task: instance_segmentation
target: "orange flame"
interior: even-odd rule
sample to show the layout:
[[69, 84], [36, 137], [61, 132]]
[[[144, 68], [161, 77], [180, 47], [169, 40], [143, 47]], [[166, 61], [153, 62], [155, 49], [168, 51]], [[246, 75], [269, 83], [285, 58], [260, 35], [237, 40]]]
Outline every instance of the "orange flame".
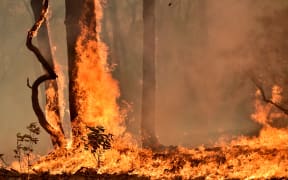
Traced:
[[57, 97], [56, 98], [56, 93], [54, 87], [53, 88], [53, 83], [50, 81], [48, 85], [49, 86], [46, 90], [46, 96], [47, 100], [46, 102], [45, 111], [47, 119], [51, 125], [55, 130], [59, 132], [60, 131], [59, 126], [60, 118], [53, 108], [54, 105], [55, 107], [55, 102], [54, 102]]
[[78, 40], [76, 50], [79, 57], [77, 61], [77, 65], [78, 69], [76, 82], [77, 86], [76, 92], [78, 92], [78, 107], [80, 107], [79, 117], [84, 124], [88, 126], [92, 126], [103, 125], [111, 133], [118, 136], [124, 132], [123, 119], [119, 118], [119, 109], [116, 101], [120, 94], [117, 82], [112, 77], [107, 62], [107, 47], [101, 40], [99, 34], [101, 31], [102, 8], [99, 1], [95, 1], [96, 26], [96, 40], [89, 40], [85, 43], [85, 38], [88, 33], [89, 29], [82, 28], [82, 36]]
[[[89, 151], [85, 151], [82, 144], [78, 148], [73, 147], [69, 149], [64, 148], [55, 150], [45, 157], [40, 158], [39, 162], [33, 165], [33, 169], [40, 172], [47, 171], [53, 174], [60, 174], [65, 172], [73, 174], [78, 171], [81, 167], [92, 168], [96, 170], [98, 174], [105, 173], [114, 174], [123, 173], [131, 175], [144, 176], [150, 177], [153, 179], [168, 179], [180, 177], [184, 179], [199, 178], [215, 179], [236, 178], [244, 179], [259, 178], [284, 177], [288, 175], [288, 133], [287, 129], [279, 129], [273, 128], [268, 124], [276, 117], [280, 117], [279, 113], [272, 111], [272, 105], [263, 103], [259, 98], [259, 91], [256, 92], [255, 113], [251, 116], [253, 120], [263, 125], [262, 129], [259, 136], [250, 138], [246, 137], [239, 137], [233, 141], [224, 143], [220, 146], [208, 148], [203, 146], [190, 149], [182, 147], [168, 148], [164, 151], [158, 152], [139, 148], [136, 142], [130, 134], [124, 134], [125, 128], [116, 101], [119, 96], [119, 90], [117, 82], [112, 77], [107, 62], [107, 48], [100, 38], [99, 34], [101, 30], [102, 7], [99, 1], [95, 0], [97, 27], [96, 41], [85, 41], [85, 35], [90, 32], [86, 29], [82, 29], [82, 36], [78, 39], [76, 49], [79, 56], [77, 63], [78, 68], [77, 79], [78, 104], [80, 108], [79, 116], [82, 121], [82, 125], [93, 126], [102, 125], [111, 133], [115, 135], [115, 139], [112, 145], [112, 149], [96, 154], [97, 158]], [[272, 87], [272, 102], [281, 102], [282, 98], [281, 94], [282, 90], [279, 86]]]

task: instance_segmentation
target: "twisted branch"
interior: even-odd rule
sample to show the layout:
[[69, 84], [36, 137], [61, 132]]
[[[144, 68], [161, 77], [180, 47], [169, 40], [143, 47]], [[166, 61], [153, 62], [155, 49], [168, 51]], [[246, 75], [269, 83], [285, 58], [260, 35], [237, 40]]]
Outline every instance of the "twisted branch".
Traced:
[[48, 11], [48, 0], [44, 0], [44, 1], [41, 14], [39, 18], [32, 27], [29, 31], [27, 36], [26, 43], [27, 48], [34, 53], [38, 60], [42, 65], [44, 69], [48, 72], [49, 75], [51, 80], [58, 78], [52, 67], [50, 67], [50, 66], [43, 56], [40, 51], [37, 47], [33, 45], [32, 40], [34, 36], [36, 36], [38, 31], [40, 27], [44, 21], [47, 13]]
[[29, 31], [27, 35], [26, 44], [27, 48], [34, 53], [34, 54], [47, 72], [47, 74], [45, 74], [39, 77], [33, 82], [32, 86], [30, 85], [29, 80], [28, 78], [27, 81], [27, 86], [32, 89], [32, 103], [33, 109], [37, 117], [40, 124], [44, 129], [44, 130], [52, 136], [52, 143], [55, 145], [61, 146], [62, 142], [60, 137], [62, 132], [57, 132], [57, 130], [50, 125], [46, 118], [44, 113], [41, 108], [39, 104], [38, 93], [38, 88], [40, 84], [48, 80], [54, 80], [58, 77], [57, 76], [53, 69], [45, 59], [38, 48], [32, 43], [32, 39], [36, 36], [38, 31], [40, 27], [44, 21], [47, 13], [48, 11], [48, 0], [44, 0], [42, 7], [42, 10], [39, 18], [38, 19]]

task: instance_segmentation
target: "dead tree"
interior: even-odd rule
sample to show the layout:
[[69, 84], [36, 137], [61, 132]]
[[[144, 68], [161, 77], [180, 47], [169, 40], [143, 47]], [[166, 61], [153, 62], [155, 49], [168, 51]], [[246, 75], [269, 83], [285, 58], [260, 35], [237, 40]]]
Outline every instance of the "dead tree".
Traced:
[[[49, 37], [47, 20], [45, 18], [42, 26], [40, 26], [38, 31], [37, 36], [38, 47], [41, 52], [43, 56], [46, 60], [50, 67], [54, 67], [52, 51]], [[49, 88], [53, 88], [54, 93], [55, 91], [55, 95], [54, 97], [50, 97], [45, 93], [46, 95], [46, 101], [47, 111], [55, 113], [57, 122], [56, 121], [57, 126], [61, 129], [62, 133], [64, 134], [60, 116], [59, 104], [58, 95], [58, 89], [57, 82], [54, 80], [49, 80], [45, 82], [45, 92]], [[35, 21], [37, 21], [37, 20], [41, 14], [42, 8], [42, 1], [38, 0], [31, 0], [31, 6], [32, 8]]]
[[156, 148], [159, 144], [158, 140], [155, 134], [155, 118], [156, 88], [155, 62], [155, 6], [156, 0], [143, 0], [143, 24], [144, 28], [143, 41], [143, 77], [142, 100], [142, 111], [141, 126], [142, 146], [145, 148], [152, 148], [152, 149]]
[[[44, 129], [51, 137], [53, 145], [59, 147], [63, 146], [64, 142], [64, 134], [62, 128], [58, 127], [53, 127], [46, 118], [45, 115], [40, 106], [38, 96], [38, 89], [41, 84], [49, 80], [55, 80], [57, 77], [56, 73], [55, 73], [53, 68], [48, 62], [40, 51], [38, 47], [35, 46], [32, 42], [33, 37], [36, 36], [37, 33], [39, 29], [45, 20], [48, 8], [48, 0], [44, 0], [42, 5], [41, 12], [39, 17], [35, 23], [29, 31], [27, 35], [26, 44], [27, 48], [34, 53], [34, 54], [43, 67], [45, 69], [46, 73], [37, 78], [33, 83], [32, 86], [29, 83], [29, 79], [27, 79], [27, 86], [31, 88], [32, 90], [32, 103], [33, 109], [35, 113], [37, 116], [39, 123]], [[48, 60], [51, 61], [53, 60]]]

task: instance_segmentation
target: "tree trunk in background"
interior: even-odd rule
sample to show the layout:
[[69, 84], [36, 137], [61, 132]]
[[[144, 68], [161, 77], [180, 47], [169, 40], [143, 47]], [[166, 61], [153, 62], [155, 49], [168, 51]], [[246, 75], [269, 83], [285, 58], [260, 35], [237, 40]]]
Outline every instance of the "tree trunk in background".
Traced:
[[[121, 38], [120, 27], [118, 15], [118, 10], [117, 3], [115, 0], [111, 0], [110, 3], [113, 9], [112, 13], [111, 18], [112, 23], [111, 23], [113, 27], [111, 28], [112, 30], [112, 36], [113, 38], [111, 42], [111, 48], [113, 52], [111, 54], [112, 62], [116, 64], [117, 64], [117, 66], [115, 70], [113, 71], [113, 75], [117, 78], [120, 83], [121, 81], [121, 64], [120, 59], [123, 53], [125, 53], [124, 49], [123, 51], [124, 46], [120, 47], [122, 42], [120, 38]], [[120, 88], [120, 92], [122, 92], [121, 89], [121, 83], [119, 87]]]
[[74, 91], [75, 83], [75, 78], [77, 69], [76, 66], [76, 60], [77, 56], [75, 47], [76, 47], [77, 38], [79, 37], [81, 33], [80, 20], [84, 0], [75, 0], [72, 2], [68, 0], [65, 0], [66, 14], [65, 20], [66, 30], [67, 45], [68, 57], [68, 64], [69, 86], [69, 101], [70, 117], [72, 122], [76, 119], [77, 115], [76, 95]]
[[[37, 38], [38, 44], [39, 49], [48, 63], [51, 67], [54, 67], [53, 58], [50, 42], [49, 37], [47, 22], [45, 21], [40, 28], [37, 34]], [[45, 110], [47, 111], [51, 111], [55, 112], [55, 113], [58, 118], [57, 124], [61, 131], [64, 138], [64, 133], [61, 122], [60, 115], [59, 107], [58, 92], [57, 94], [58, 90], [57, 82], [54, 80], [50, 80], [45, 82], [45, 92], [49, 87], [53, 88], [55, 92], [55, 96], [51, 99], [52, 98], [48, 98], [47, 94], [45, 93], [46, 101], [45, 105], [49, 104], [48, 105], [48, 109]], [[31, 0], [31, 5], [33, 12], [35, 21], [37, 21], [40, 16], [42, 9], [42, 0]], [[52, 143], [55, 147], [56, 143], [52, 141]]]
[[155, 6], [156, 0], [143, 0], [143, 25], [144, 29], [143, 40], [143, 78], [142, 101], [142, 110], [141, 129], [142, 143], [142, 147], [155, 149], [159, 144], [158, 140], [155, 134], [155, 102], [156, 86], [155, 63]]
[[[94, 8], [95, 10], [94, 4], [94, 0], [77, 0], [71, 1], [67, 0], [65, 1], [66, 11], [66, 17], [65, 21], [66, 29], [67, 42], [68, 58], [68, 64], [69, 86], [69, 102], [70, 114], [72, 129], [72, 134], [74, 138], [81, 134], [80, 129], [79, 130], [77, 124], [80, 120], [77, 120], [79, 107], [77, 105], [77, 93], [75, 90], [76, 85], [77, 65], [77, 57], [76, 46], [77, 40], [81, 35], [81, 27], [84, 27], [90, 30], [86, 37], [87, 40], [96, 40], [96, 22]], [[81, 21], [81, 26], [80, 24]]]

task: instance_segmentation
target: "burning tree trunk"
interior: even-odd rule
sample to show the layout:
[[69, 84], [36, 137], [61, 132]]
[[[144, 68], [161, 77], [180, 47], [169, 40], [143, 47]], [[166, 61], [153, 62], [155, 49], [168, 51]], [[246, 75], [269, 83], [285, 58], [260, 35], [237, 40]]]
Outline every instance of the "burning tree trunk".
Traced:
[[[71, 2], [66, 0], [66, 26], [68, 51], [69, 85], [69, 101], [72, 131], [73, 143], [74, 147], [78, 148], [87, 130], [86, 127], [102, 125], [109, 126], [110, 130], [114, 134], [121, 134], [125, 129], [120, 125], [123, 119], [119, 117], [119, 110], [116, 101], [119, 96], [118, 86], [116, 81], [112, 77], [109, 70], [109, 66], [106, 62], [107, 54], [107, 49], [104, 43], [102, 43], [100, 38], [102, 11], [101, 1], [89, 0], [80, 0]], [[52, 137], [53, 144], [63, 147], [65, 139], [62, 126], [48, 121], [40, 107], [38, 97], [38, 88], [41, 83], [51, 80], [55, 80], [57, 76], [52, 66], [48, 63], [53, 60], [47, 61], [38, 48], [32, 44], [32, 38], [37, 34], [39, 29], [45, 20], [48, 7], [48, 0], [44, 0], [40, 17], [28, 33], [26, 45], [35, 55], [47, 73], [41, 76], [30, 86], [28, 78], [27, 84], [32, 90], [32, 100], [33, 108], [38, 118], [40, 124]], [[46, 40], [49, 42], [48, 34], [46, 30]], [[96, 18], [96, 10], [100, 14]], [[51, 55], [46, 58], [52, 58]], [[33, 4], [36, 9], [36, 4]]]
[[141, 125], [142, 145], [145, 149], [147, 147], [152, 149], [157, 147], [159, 143], [157, 138], [155, 134], [155, 98], [156, 88], [155, 65], [155, 6], [156, 0], [143, 0], [143, 20], [144, 26], [143, 49], [143, 78], [142, 101], [142, 116]]
[[82, 134], [79, 124], [81, 121], [79, 118], [78, 113], [80, 108], [77, 102], [77, 96], [76, 85], [77, 87], [76, 78], [78, 69], [77, 68], [77, 59], [79, 55], [76, 50], [77, 41], [81, 35], [81, 29], [83, 28], [87, 29], [89, 33], [88, 32], [84, 40], [96, 40], [96, 24], [94, 6], [94, 0], [76, 0], [72, 2], [68, 0], [65, 1], [66, 9], [66, 18], [65, 22], [66, 26], [67, 42], [68, 54], [69, 88], [69, 100], [70, 116], [72, 124], [72, 133], [74, 138]]
[[[29, 83], [29, 79], [27, 80], [27, 84], [32, 90], [32, 103], [33, 109], [38, 118], [38, 120], [40, 124], [51, 137], [52, 141], [52, 143], [56, 146], [63, 146], [64, 142], [64, 134], [62, 129], [60, 125], [59, 127], [52, 126], [46, 118], [44, 113], [41, 108], [39, 104], [38, 93], [38, 88], [42, 83], [47, 81], [50, 80], [54, 80], [58, 77], [57, 76], [50, 64], [48, 62], [37, 47], [32, 43], [32, 39], [37, 33], [39, 29], [43, 23], [44, 22], [48, 7], [48, 0], [44, 0], [43, 3], [41, 13], [38, 19], [28, 33], [26, 43], [27, 48], [34, 53], [38, 60], [46, 71], [47, 73], [37, 78], [32, 85], [31, 87]], [[53, 60], [49, 60], [50, 62]]]
[[76, 74], [76, 60], [77, 56], [75, 47], [76, 45], [77, 39], [80, 35], [81, 31], [80, 23], [81, 11], [83, 4], [84, 0], [77, 0], [72, 2], [68, 0], [65, 1], [66, 11], [66, 17], [65, 21], [66, 29], [67, 42], [68, 58], [69, 88], [69, 101], [70, 117], [72, 122], [76, 119], [77, 115], [76, 94], [74, 91], [75, 84], [76, 84], [75, 80]]
[[[54, 122], [60, 129], [62, 134], [64, 135], [64, 133], [61, 122], [60, 121], [60, 115], [58, 97], [58, 89], [57, 82], [54, 80], [49, 80], [45, 82], [45, 90], [46, 92], [50, 87], [54, 93], [54, 96], [48, 95], [47, 92], [45, 93], [46, 95], [46, 113], [53, 113], [53, 117], [56, 122]], [[38, 46], [43, 56], [46, 60], [50, 67], [54, 67], [53, 58], [50, 42], [49, 37], [47, 21], [44, 18], [44, 21], [42, 25], [39, 29], [37, 35]], [[42, 9], [42, 1], [38, 0], [31, 0], [31, 6], [33, 11], [35, 22], [40, 17]], [[52, 142], [54, 146], [57, 145], [56, 142]]]

